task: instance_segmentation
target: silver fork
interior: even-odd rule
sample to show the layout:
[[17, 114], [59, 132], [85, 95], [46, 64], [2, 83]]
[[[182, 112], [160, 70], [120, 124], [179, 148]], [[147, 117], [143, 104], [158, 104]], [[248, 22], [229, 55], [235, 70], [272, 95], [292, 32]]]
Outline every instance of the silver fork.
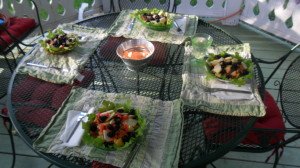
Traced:
[[68, 70], [64, 68], [57, 67], [44, 65], [42, 64], [30, 62], [27, 62], [26, 65], [31, 66], [32, 66], [48, 69], [53, 69], [64, 72], [68, 72]]
[[174, 19], [174, 24], [176, 28], [177, 33], [178, 32], [181, 32], [182, 30], [176, 21]]

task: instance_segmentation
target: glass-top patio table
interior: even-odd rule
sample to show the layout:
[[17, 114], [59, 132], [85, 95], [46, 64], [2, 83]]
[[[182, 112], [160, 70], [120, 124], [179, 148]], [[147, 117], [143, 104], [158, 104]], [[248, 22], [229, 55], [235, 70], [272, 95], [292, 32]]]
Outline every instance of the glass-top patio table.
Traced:
[[[154, 57], [151, 63], [144, 69], [138, 72], [128, 70], [123, 62], [116, 54], [116, 47], [127, 39], [123, 37], [114, 37], [108, 36], [101, 41], [100, 44], [84, 66], [82, 74], [88, 76], [86, 80], [80, 83], [75, 82], [72, 86], [81, 87], [111, 93], [118, 93], [135, 94], [165, 101], [179, 99], [181, 92], [183, 79], [182, 78], [185, 44], [173, 44], [154, 42], [155, 50]], [[213, 114], [203, 111], [198, 108], [185, 105], [183, 108], [183, 130], [177, 130], [182, 134], [179, 164], [178, 167], [200, 167], [210, 163], [219, 158], [235, 147], [246, 135], [249, 130], [253, 125], [257, 117], [239, 117]], [[14, 72], [10, 82], [8, 98], [8, 105], [10, 117], [21, 138], [32, 148], [34, 142], [42, 131], [50, 121], [52, 117], [60, 107], [61, 101], [56, 104], [54, 102], [55, 97], [59, 97], [59, 94], [53, 95], [51, 90], [56, 90], [62, 88], [59, 93], [64, 94], [69, 93], [71, 85], [58, 84], [47, 86], [48, 82], [41, 80], [36, 81], [27, 75]], [[210, 34], [214, 38], [213, 45], [220, 45], [241, 44], [241, 41], [223, 31], [219, 28], [199, 19], [197, 28], [197, 32]], [[58, 154], [43, 153], [33, 149], [37, 153], [50, 162], [62, 167], [90, 167], [95, 163], [89, 160], [78, 157], [68, 157]], [[119, 13], [106, 14], [108, 15], [97, 16], [77, 23], [79, 25], [88, 27], [108, 29], [118, 17]], [[228, 124], [223, 124], [221, 129], [214, 134], [208, 137], [205, 131], [209, 125], [203, 123], [208, 117]], [[259, 66], [256, 65], [255, 70], [256, 83], [261, 94], [264, 90], [262, 83], [263, 78]], [[42, 100], [40, 101], [36, 99], [32, 100], [34, 96], [40, 97], [46, 94], [51, 94], [53, 98]], [[38, 93], [32, 94], [33, 90], [36, 89], [35, 83], [45, 86]], [[256, 64], [254, 57], [252, 57], [253, 62]]]

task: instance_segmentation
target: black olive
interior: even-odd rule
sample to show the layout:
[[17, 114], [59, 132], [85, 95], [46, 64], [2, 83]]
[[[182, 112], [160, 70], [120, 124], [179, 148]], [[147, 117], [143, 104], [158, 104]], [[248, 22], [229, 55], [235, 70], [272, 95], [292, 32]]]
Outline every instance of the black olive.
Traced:
[[106, 140], [103, 144], [107, 147], [113, 145], [113, 142], [106, 142]]
[[109, 124], [108, 123], [107, 128], [110, 130], [114, 130], [114, 129], [113, 125]]
[[216, 55], [215, 58], [216, 59], [220, 59], [222, 57], [220, 55]]
[[97, 124], [96, 123], [92, 123], [90, 126], [90, 131], [95, 132], [97, 131]]
[[119, 131], [120, 127], [121, 128], [120, 124], [116, 124], [114, 128], [114, 131]]
[[99, 121], [101, 122], [105, 122], [105, 120], [109, 117], [105, 116], [100, 116]]
[[111, 138], [114, 137], [116, 132], [115, 131], [111, 131], [107, 133], [107, 136]]
[[128, 142], [130, 139], [130, 137], [126, 135], [122, 137], [122, 141], [124, 142]]
[[242, 73], [242, 75], [248, 75], [250, 73], [246, 70], [245, 69]]
[[134, 109], [130, 109], [129, 115], [130, 114], [131, 115], [135, 115], [136, 110]]
[[121, 123], [121, 119], [119, 117], [115, 117], [114, 120], [116, 124], [120, 124]]
[[129, 132], [126, 134], [130, 137], [135, 137], [135, 132]]
[[125, 109], [118, 109], [117, 112], [122, 113], [126, 112], [123, 110]]
[[234, 70], [232, 71], [237, 70], [238, 66], [238, 64], [237, 63], [233, 63], [232, 66], [232, 70]]

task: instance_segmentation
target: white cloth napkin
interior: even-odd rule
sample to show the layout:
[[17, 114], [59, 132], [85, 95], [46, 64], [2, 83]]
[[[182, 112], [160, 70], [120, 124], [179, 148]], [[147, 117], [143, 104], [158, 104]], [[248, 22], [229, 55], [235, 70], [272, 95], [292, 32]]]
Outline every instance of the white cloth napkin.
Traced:
[[173, 25], [169, 32], [173, 34], [179, 35], [183, 35], [185, 33], [188, 21], [188, 17], [184, 16], [183, 17], [177, 18], [174, 19], [174, 23], [175, 21], [181, 29], [183, 31], [178, 32], [177, 29], [177, 28], [173, 22]]
[[223, 91], [216, 91], [218, 92], [213, 92], [210, 94], [220, 99], [231, 100], [250, 100], [254, 98], [254, 95], [251, 93], [241, 93], [237, 92]]
[[254, 98], [254, 96], [252, 90], [251, 82], [241, 86], [236, 86], [238, 85], [231, 84], [225, 81], [221, 81], [217, 79], [212, 79], [208, 80], [207, 81], [206, 76], [201, 76], [200, 79], [203, 82], [201, 82], [211, 93], [211, 95], [216, 97], [220, 99], [229, 100], [249, 100]]
[[[69, 137], [72, 132], [72, 130], [74, 130], [78, 121], [78, 117], [81, 116], [82, 111], [69, 110], [67, 117], [66, 124], [64, 131], [61, 135], [60, 140], [64, 142], [64, 146], [72, 147], [79, 146], [83, 135], [84, 131], [82, 128], [82, 122], [80, 122], [80, 123], [74, 132], [74, 133], [68, 142], [68, 139]], [[95, 108], [93, 107], [88, 110], [87, 114], [89, 114], [93, 113]], [[86, 117], [82, 119], [82, 121], [86, 121], [87, 119], [87, 117]]]

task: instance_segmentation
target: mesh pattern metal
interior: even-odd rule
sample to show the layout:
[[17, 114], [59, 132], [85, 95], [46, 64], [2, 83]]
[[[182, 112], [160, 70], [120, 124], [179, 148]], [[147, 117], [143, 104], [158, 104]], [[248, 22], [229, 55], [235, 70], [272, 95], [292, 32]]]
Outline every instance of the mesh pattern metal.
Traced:
[[136, 9], [151, 8], [155, 8], [162, 9], [166, 11], [168, 11], [170, 6], [170, 0], [163, 1], [159, 0], [152, 0], [148, 2], [145, 1], [147, 0], [138, 0], [134, 1], [130, 0], [120, 0], [118, 1], [120, 9], [120, 10], [129, 9]]
[[184, 126], [182, 142], [179, 167], [193, 167], [197, 166], [201, 167], [213, 161], [217, 158], [225, 154], [236, 142], [235, 142], [238, 138], [242, 138], [245, 130], [245, 126], [249, 124], [249, 118], [244, 117], [244, 118], [239, 117], [223, 116], [210, 114], [188, 106], [184, 106]]
[[[184, 44], [180, 45], [168, 44], [153, 42], [155, 46], [154, 58], [150, 64], [144, 69], [139, 72], [129, 71], [116, 53], [117, 46], [126, 40], [129, 40], [124, 38], [108, 37], [102, 41], [97, 49], [90, 59], [85, 68], [93, 71], [96, 77], [88, 88], [108, 92], [135, 94], [163, 100], [170, 100], [179, 99], [182, 85], [182, 70], [184, 51]], [[220, 157], [234, 147], [245, 134], [247, 130], [247, 126], [251, 126], [253, 122], [246, 118], [219, 116], [211, 114], [189, 107], [184, 107], [184, 127], [179, 167], [195, 165], [199, 166], [204, 165]], [[49, 89], [39, 91], [36, 96], [32, 92], [37, 89], [35, 84], [24, 85], [22, 82], [30, 76], [17, 74], [12, 87], [12, 97], [11, 101], [12, 107], [12, 120], [21, 135], [31, 144], [35, 140], [42, 130], [50, 121], [51, 117], [55, 114], [59, 106], [53, 106], [53, 99], [45, 98], [39, 101], [31, 101], [35, 96], [35, 100], [39, 98], [39, 95], [45, 95]], [[219, 29], [205, 22], [200, 20], [198, 24], [197, 32], [203, 32], [212, 35], [215, 45], [230, 44], [236, 44], [241, 42]], [[46, 157], [59, 165], [65, 164], [86, 167], [90, 167], [91, 162], [80, 158], [72, 157], [66, 157], [61, 155], [45, 154]], [[109, 28], [118, 15], [116, 14], [109, 14], [89, 19], [79, 23], [81, 25], [93, 27]], [[49, 83], [39, 80], [33, 80], [41, 86]], [[52, 84], [51, 87], [64, 87], [64, 85], [58, 85]], [[20, 85], [26, 90], [18, 89]], [[35, 111], [39, 112], [33, 113]]]
[[283, 112], [286, 117], [286, 118], [290, 124], [297, 128], [300, 128], [300, 98], [299, 100], [300, 94], [300, 86], [298, 82], [299, 82], [300, 78], [300, 57], [297, 57], [291, 64], [285, 73], [285, 74], [282, 81], [280, 91], [281, 100], [281, 104]]
[[129, 39], [113, 37], [108, 37], [101, 43], [92, 59], [91, 63], [94, 68], [94, 72], [96, 72], [96, 81], [94, 87], [94, 89], [106, 92], [112, 92], [142, 95], [157, 99], [168, 100], [178, 98], [180, 95], [182, 79], [181, 78], [183, 54], [183, 47], [178, 45], [165, 44], [157, 42], [153, 42], [155, 49], [152, 60], [146, 68], [138, 72], [128, 70], [126, 66], [116, 54], [116, 49], [120, 44]]

